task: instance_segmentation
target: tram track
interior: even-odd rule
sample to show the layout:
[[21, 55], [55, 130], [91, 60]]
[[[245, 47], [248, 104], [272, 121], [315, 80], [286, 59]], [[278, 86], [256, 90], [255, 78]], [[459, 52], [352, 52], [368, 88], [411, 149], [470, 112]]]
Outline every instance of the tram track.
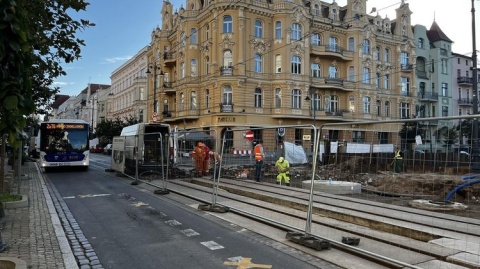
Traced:
[[[442, 247], [432, 245], [427, 248], [424, 246], [429, 244], [427, 239], [438, 238], [427, 232], [415, 239], [403, 237], [395, 231], [390, 237], [377, 235], [386, 232], [373, 226], [361, 225], [363, 223], [352, 224], [349, 219], [334, 217], [330, 214], [320, 214], [325, 211], [314, 211], [313, 225], [326, 229], [335, 230], [339, 233], [360, 237], [362, 241], [360, 248], [344, 244], [337, 238], [317, 234], [313, 234], [317, 239], [329, 241], [334, 249], [375, 263], [384, 268], [434, 268], [432, 267], [423, 267], [417, 264], [434, 260], [446, 263], [453, 262], [447, 258], [457, 251], [453, 250], [450, 251]], [[250, 184], [246, 182], [223, 182], [219, 184], [217, 204], [230, 208], [229, 213], [235, 214], [286, 232], [292, 231], [303, 232], [305, 228], [300, 225], [289, 225], [282, 220], [289, 219], [291, 223], [305, 223], [307, 216], [304, 203], [309, 201], [304, 196], [305, 190], [290, 188], [265, 188], [265, 184]], [[208, 204], [212, 203], [213, 181], [204, 179], [180, 180], [169, 180], [167, 187], [169, 191], [176, 194], [201, 203]], [[409, 263], [394, 256], [385, 256], [385, 252], [394, 253], [398, 251], [393, 250], [376, 253], [370, 248], [361, 248], [367, 244], [381, 244], [386, 247], [410, 252], [419, 256], [417, 263]], [[321, 194], [317, 193], [318, 199], [334, 199], [327, 204], [334, 204], [340, 208], [342, 203], [351, 203], [351, 207], [344, 207], [339, 209], [350, 210], [352, 206], [359, 210], [359, 205], [372, 206], [372, 202], [353, 199], [348, 197]], [[154, 188], [163, 188], [164, 182], [155, 180], [151, 182], [141, 181], [145, 184]], [[279, 194], [284, 197], [283, 201], [290, 199], [296, 206], [275, 200], [274, 196], [286, 189], [288, 193], [283, 192]], [[478, 221], [469, 222], [466, 218], [457, 222], [476, 226]], [[479, 268], [471, 264], [455, 261], [456, 264], [461, 264], [467, 268]], [[471, 229], [464, 233], [466, 237], [479, 235]], [[455, 233], [462, 233], [457, 229], [449, 227], [443, 230]], [[424, 227], [441, 229], [429, 223], [423, 223]], [[446, 220], [453, 221], [453, 216], [444, 216]], [[434, 213], [435, 218], [441, 218], [443, 214]], [[421, 212], [413, 212], [419, 216], [423, 216]], [[401, 221], [398, 217], [394, 217], [393, 220]], [[382, 215], [378, 213], [373, 215], [378, 217]], [[405, 208], [404, 212], [411, 212]], [[259, 212], [266, 212], [264, 216]], [[384, 207], [390, 210], [391, 206]], [[322, 203], [328, 203], [322, 200]]]

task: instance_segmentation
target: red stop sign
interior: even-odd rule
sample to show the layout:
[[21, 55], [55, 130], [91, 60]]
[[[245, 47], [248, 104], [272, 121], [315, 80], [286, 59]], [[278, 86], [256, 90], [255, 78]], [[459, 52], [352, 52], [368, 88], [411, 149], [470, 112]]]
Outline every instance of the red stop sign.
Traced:
[[254, 138], [254, 134], [251, 130], [247, 130], [245, 134], [245, 138], [250, 141], [252, 141]]

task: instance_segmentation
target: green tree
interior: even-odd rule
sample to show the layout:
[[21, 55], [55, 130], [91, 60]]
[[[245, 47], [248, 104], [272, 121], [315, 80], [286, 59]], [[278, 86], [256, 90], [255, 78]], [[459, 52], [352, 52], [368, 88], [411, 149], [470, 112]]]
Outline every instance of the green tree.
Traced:
[[443, 143], [447, 150], [451, 149], [452, 145], [453, 145], [458, 142], [459, 135], [458, 131], [459, 127], [455, 126], [451, 128], [445, 127], [439, 130], [438, 134], [441, 141]]
[[459, 131], [460, 135], [459, 133], [460, 138], [466, 137], [467, 139], [467, 144], [472, 145], [473, 124], [473, 119], [463, 119], [465, 120], [461, 120], [460, 124], [456, 126], [456, 129]]
[[54, 95], [58, 92], [58, 88], [52, 86], [54, 80], [60, 76], [67, 73], [61, 68], [61, 63], [69, 63], [79, 58], [84, 41], [76, 37], [77, 32], [94, 25], [86, 20], [76, 21], [70, 17], [69, 13], [85, 10], [89, 4], [82, 0], [75, 1], [63, 0], [1, 0], [0, 6], [0, 46], [0, 134], [6, 134], [11, 144], [18, 147], [21, 140], [21, 132], [26, 124], [26, 119], [24, 115], [29, 115], [36, 112], [41, 114], [50, 108]]
[[402, 148], [404, 148], [406, 144], [408, 144], [415, 143], [415, 139], [417, 135], [420, 135], [421, 137], [425, 137], [425, 132], [424, 125], [420, 123], [416, 122], [405, 122], [402, 126], [401, 130], [399, 131], [399, 135], [401, 138], [402, 144]]

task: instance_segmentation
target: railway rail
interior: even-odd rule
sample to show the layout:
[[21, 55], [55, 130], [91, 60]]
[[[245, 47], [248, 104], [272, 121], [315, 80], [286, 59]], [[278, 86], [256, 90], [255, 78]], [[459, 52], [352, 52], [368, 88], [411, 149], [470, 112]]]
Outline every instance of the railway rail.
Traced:
[[[186, 205], [212, 204], [212, 192], [217, 193], [215, 204], [229, 208], [227, 213], [209, 212], [211, 214], [240, 226], [294, 247], [317, 258], [322, 259], [344, 268], [480, 268], [478, 245], [470, 249], [461, 246], [472, 246], [474, 242], [480, 242], [480, 220], [462, 217], [381, 203], [342, 196], [316, 192], [314, 196], [312, 227], [310, 235], [321, 240], [327, 240], [332, 246], [331, 250], [318, 251], [299, 245], [285, 239], [286, 232], [304, 232], [307, 214], [309, 191], [296, 188], [278, 186], [267, 183], [255, 183], [251, 181], [221, 179], [215, 191], [213, 180], [204, 178], [170, 180], [166, 186], [171, 195], [163, 196], [168, 199], [184, 199]], [[142, 183], [139, 187], [154, 191], [159, 188], [165, 188], [165, 181], [150, 178]], [[357, 237], [361, 241], [356, 247], [342, 242], [343, 237]]]

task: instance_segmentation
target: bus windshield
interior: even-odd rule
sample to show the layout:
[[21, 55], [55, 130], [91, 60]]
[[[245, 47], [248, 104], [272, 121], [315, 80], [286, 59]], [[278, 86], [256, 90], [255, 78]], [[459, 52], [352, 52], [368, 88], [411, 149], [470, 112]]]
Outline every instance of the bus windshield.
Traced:
[[40, 150], [46, 153], [62, 153], [71, 152], [82, 153], [88, 150], [89, 134], [88, 125], [82, 124], [47, 124], [43, 125], [42, 124], [41, 133]]

